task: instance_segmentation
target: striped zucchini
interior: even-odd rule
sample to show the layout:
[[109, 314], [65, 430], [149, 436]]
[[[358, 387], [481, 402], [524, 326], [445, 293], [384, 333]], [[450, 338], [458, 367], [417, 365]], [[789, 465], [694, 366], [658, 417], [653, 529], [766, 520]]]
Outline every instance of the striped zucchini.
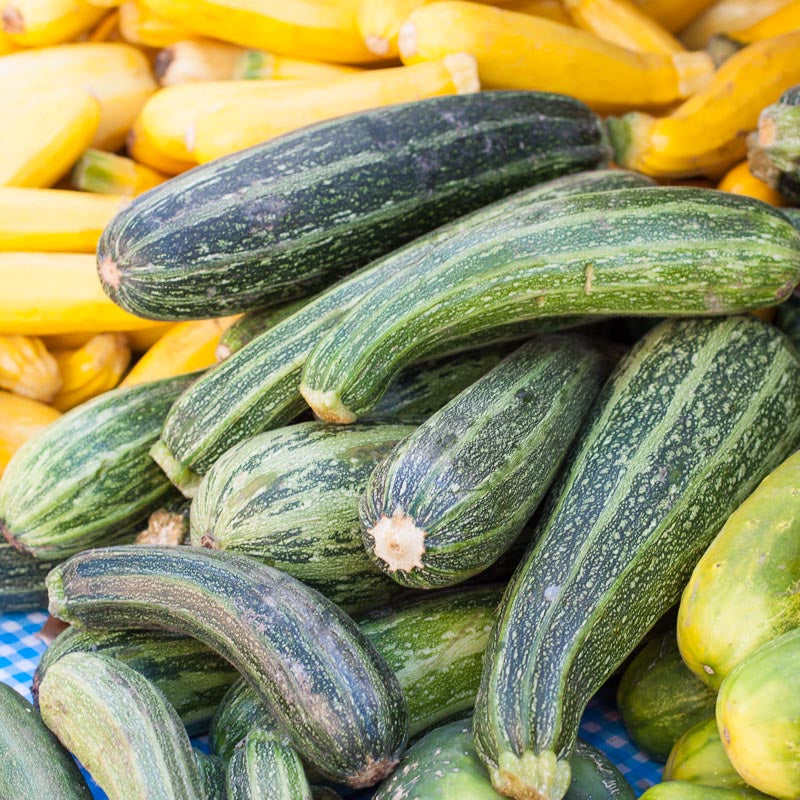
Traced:
[[[224, 452], [244, 439], [266, 430], [283, 426], [307, 408], [299, 390], [301, 372], [308, 354], [348, 309], [395, 274], [417, 263], [422, 253], [432, 248], [444, 238], [460, 236], [472, 227], [514, 214], [532, 204], [571, 193], [596, 190], [610, 186], [633, 186], [647, 184], [648, 179], [622, 170], [605, 170], [568, 176], [517, 194], [478, 211], [444, 228], [435, 231], [340, 282], [314, 299], [293, 315], [259, 336], [224, 362], [208, 372], [177, 400], [166, 419], [160, 440], [153, 452], [154, 457], [177, 486], [187, 495], [195, 491], [198, 480]], [[477, 347], [488, 342], [524, 338], [535, 332], [573, 325], [583, 318], [571, 317], [516, 324], [462, 341], [463, 348]]]
[[167, 411], [178, 395], [196, 376], [188, 375], [108, 392], [76, 408], [51, 424], [39, 435], [28, 441], [13, 457], [0, 482], [0, 530], [15, 547], [40, 559], [63, 559], [85, 548], [130, 539], [146, 524], [148, 515], [176, 493], [147, 452], [157, 438]]
[[219, 758], [213, 755], [209, 755], [195, 749], [194, 754], [205, 790], [202, 800], [229, 800], [226, 791], [226, 764]]
[[[775, 323], [778, 328], [789, 338], [798, 350], [800, 350], [800, 297], [794, 294], [777, 308]], [[800, 212], [798, 215], [798, 225], [800, 228]]]
[[403, 586], [431, 589], [459, 583], [487, 568], [514, 542], [542, 499], [611, 366], [601, 349], [579, 336], [556, 335], [537, 338], [518, 349], [487, 375], [469, 387], [398, 444], [375, 468], [367, 483], [359, 507], [365, 548], [378, 566]]
[[0, 540], [0, 613], [37, 609], [47, 605], [47, 591], [45, 585], [46, 574], [59, 562], [36, 559], [27, 554], [21, 553], [5, 540]]
[[498, 324], [570, 313], [673, 316], [694, 314], [713, 315], [777, 304], [788, 296], [800, 277], [800, 236], [778, 211], [748, 197], [688, 187], [650, 187], [563, 197], [477, 227], [420, 256], [420, 267], [395, 275], [352, 308], [312, 351], [304, 367], [301, 392], [318, 417], [329, 422], [352, 422], [374, 406], [399, 370], [423, 353], [467, 333], [488, 330]]
[[295, 301], [277, 306], [255, 309], [246, 313], [230, 326], [221, 334], [216, 351], [216, 357], [218, 361], [222, 361], [243, 347], [262, 333], [270, 329], [299, 310], [310, 301], [307, 297]]
[[666, 321], [644, 337], [618, 367], [605, 386], [540, 519], [538, 541], [507, 588], [487, 652], [481, 688], [476, 704], [476, 744], [496, 788], [514, 798], [562, 798], [569, 784], [568, 756], [574, 745], [580, 717], [588, 700], [630, 653], [652, 625], [676, 602], [697, 560], [729, 514], [771, 469], [800, 443], [800, 359], [781, 332], [751, 316]]
[[580, 102], [564, 96], [533, 92], [497, 92], [443, 97], [366, 111], [313, 125], [199, 167], [140, 196], [106, 227], [98, 248], [99, 275], [107, 293], [119, 305], [136, 315], [156, 319], [195, 319], [228, 315], [307, 294], [449, 220], [535, 183], [602, 164], [610, 154], [600, 120]]
[[9, 800], [39, 799], [44, 800], [91, 800], [92, 795], [73, 759], [43, 723], [37, 711], [19, 694], [5, 683], [0, 683], [0, 751], [4, 755], [0, 764], [0, 796]]
[[165, 627], [197, 637], [232, 663], [265, 700], [299, 752], [326, 777], [356, 787], [371, 786], [394, 768], [407, 738], [408, 712], [397, 678], [354, 623], [332, 603], [292, 577], [240, 555], [189, 547], [146, 547], [124, 546], [84, 551], [53, 570], [47, 578], [51, 614], [73, 625], [98, 628]]
[[702, 721], [685, 732], [675, 744], [664, 769], [664, 781], [684, 781], [699, 785], [733, 788], [749, 788], [743, 778], [736, 772], [725, 751], [718, 729], [716, 719], [713, 713], [710, 717]]
[[211, 752], [226, 762], [233, 756], [236, 747], [247, 735], [252, 730], [258, 729], [278, 733], [280, 729], [274, 715], [258, 693], [243, 678], [234, 682], [221, 700], [211, 721], [208, 740]]
[[38, 695], [38, 689], [49, 668], [66, 655], [73, 652], [101, 653], [120, 661], [135, 670], [155, 685], [175, 709], [190, 735], [198, 735], [205, 732], [217, 707], [229, 688], [238, 679], [238, 673], [227, 661], [196, 639], [172, 632], [155, 630], [125, 630], [121, 631], [83, 630], [70, 627], [60, 634], [44, 653], [34, 674], [32, 691], [35, 699]]
[[43, 721], [80, 761], [111, 800], [152, 800], [157, 797], [175, 800], [197, 800], [204, 796], [204, 786], [189, 739], [175, 711], [156, 688], [137, 671], [106, 655], [74, 652], [65, 656], [50, 667], [39, 688], [39, 706]]

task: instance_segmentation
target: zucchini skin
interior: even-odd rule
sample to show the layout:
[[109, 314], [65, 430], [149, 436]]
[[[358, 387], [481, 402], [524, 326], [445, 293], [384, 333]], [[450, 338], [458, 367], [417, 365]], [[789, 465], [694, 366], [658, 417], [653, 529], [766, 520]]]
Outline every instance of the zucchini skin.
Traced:
[[376, 564], [402, 586], [430, 589], [459, 583], [489, 567], [516, 539], [545, 493], [612, 365], [600, 348], [576, 335], [539, 336], [515, 351], [487, 375], [470, 386], [408, 436], [377, 464], [368, 481], [359, 506], [365, 548]]
[[571, 771], [571, 783], [564, 800], [633, 800], [636, 796], [632, 788], [610, 760], [599, 750], [579, 739], [569, 760]]
[[99, 628], [162, 627], [195, 636], [228, 660], [262, 696], [298, 751], [326, 777], [359, 788], [374, 784], [395, 766], [407, 738], [408, 712], [398, 680], [351, 619], [324, 597], [289, 576], [243, 556], [192, 547], [122, 546], [85, 551], [58, 566], [48, 577], [51, 614], [74, 625]]
[[[329, 422], [352, 422], [373, 407], [397, 373], [423, 351], [442, 346], [450, 339], [512, 322], [570, 314], [683, 316], [725, 314], [779, 303], [789, 295], [800, 277], [800, 236], [780, 212], [750, 198], [690, 187], [652, 187], [606, 191], [561, 197], [479, 226], [420, 256], [418, 267], [393, 276], [350, 310], [312, 351], [303, 370], [301, 392], [318, 417]], [[695, 232], [702, 227], [702, 240]]]
[[208, 755], [194, 748], [194, 755], [205, 789], [205, 794], [203, 800], [228, 800], [226, 793], [226, 766], [221, 759], [213, 755]]
[[717, 726], [716, 720], [713, 714], [707, 719], [702, 721], [685, 732], [675, 744], [664, 769], [664, 781], [684, 781], [695, 784], [728, 788], [749, 788], [746, 783], [733, 767], [725, 751]]
[[105, 393], [65, 414], [28, 442], [13, 456], [0, 483], [0, 529], [10, 543], [21, 551], [43, 560], [63, 559], [85, 548], [131, 539], [146, 523], [150, 513], [171, 500], [176, 494], [169, 481], [149, 456], [149, 449], [157, 439], [167, 411], [180, 393], [197, 376], [187, 375]]
[[39, 688], [39, 706], [44, 722], [80, 761], [111, 800], [195, 800], [204, 796], [203, 781], [188, 737], [176, 713], [163, 696], [150, 682], [130, 667], [104, 654], [69, 653], [50, 667]]
[[249, 311], [241, 317], [224, 331], [220, 337], [216, 353], [217, 360], [222, 361], [243, 347], [259, 335], [268, 330], [298, 311], [309, 302], [309, 298], [302, 298], [295, 301], [277, 306], [272, 306]]
[[47, 603], [47, 591], [45, 585], [46, 574], [59, 562], [55, 560], [40, 560], [21, 552], [4, 540], [0, 540], [0, 613], [5, 613], [43, 608]]
[[106, 292], [118, 305], [139, 316], [155, 319], [196, 319], [223, 316], [305, 295], [449, 220], [533, 184], [571, 172], [594, 168], [608, 159], [610, 151], [599, 119], [581, 102], [560, 95], [532, 92], [500, 92], [443, 97], [362, 112], [311, 126], [204, 165], [138, 197], [106, 226], [98, 247], [99, 272]]
[[513, 796], [561, 798], [570, 774], [563, 760], [572, 750], [584, 705], [660, 617], [677, 600], [694, 565], [729, 514], [771, 469], [800, 443], [800, 360], [782, 333], [752, 316], [666, 321], [644, 337], [616, 369], [602, 391], [542, 514], [537, 542], [507, 588], [487, 652], [482, 683], [476, 705], [475, 742], [495, 784]]
[[38, 713], [25, 699], [4, 682], [0, 687], [0, 748], [4, 754], [0, 766], [0, 796], [11, 800], [27, 798], [40, 798], [48, 800], [91, 800], [92, 795], [73, 759], [42, 721]]

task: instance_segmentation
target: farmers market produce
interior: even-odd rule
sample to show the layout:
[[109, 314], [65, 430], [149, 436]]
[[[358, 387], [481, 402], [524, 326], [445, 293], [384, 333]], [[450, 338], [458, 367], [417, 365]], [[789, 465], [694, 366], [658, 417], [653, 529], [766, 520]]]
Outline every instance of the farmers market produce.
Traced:
[[360, 506], [364, 546], [372, 561], [398, 583], [413, 588], [432, 589], [459, 583], [491, 565], [511, 545], [538, 506], [613, 363], [603, 350], [578, 336], [542, 336], [521, 347], [481, 379], [464, 390], [381, 459], [367, 480]]
[[0, 390], [0, 476], [2, 475], [12, 456], [29, 438], [55, 420], [60, 416], [59, 412], [49, 406], [37, 401]]
[[140, 0], [127, 0], [119, 4], [118, 28], [122, 38], [131, 43], [150, 47], [165, 47], [192, 35], [191, 31], [153, 12], [148, 5]]
[[782, 206], [785, 202], [780, 194], [751, 172], [747, 161], [743, 161], [727, 172], [720, 182], [717, 188], [722, 191], [730, 192], [755, 198], [775, 206]]
[[168, 628], [197, 637], [231, 662], [266, 701], [298, 752], [324, 776], [357, 788], [372, 785], [394, 769], [407, 739], [408, 711], [398, 680], [353, 621], [328, 600], [289, 576], [241, 555], [188, 547], [145, 547], [127, 546], [84, 551], [53, 570], [48, 577], [51, 614], [76, 626], [116, 628], [149, 626]]
[[714, 0], [635, 0], [637, 6], [648, 15], [673, 32], [680, 31], [698, 15], [713, 4]]
[[[121, 195], [125, 197], [134, 197], [167, 180], [167, 176], [153, 170], [126, 157], [91, 148], [85, 151], [72, 170], [71, 179], [76, 189], [96, 193]], [[96, 239], [92, 247], [92, 253], [96, 248]]]
[[15, 44], [31, 47], [39, 47], [66, 42], [92, 27], [106, 13], [103, 9], [92, 5], [86, 0], [56, 0], [52, 2], [42, 2], [38, 0], [15, 0], [4, 5], [2, 16], [2, 29]]
[[157, 797], [168, 797], [177, 800], [196, 800], [203, 796], [203, 784], [188, 737], [176, 712], [157, 688], [132, 668], [107, 655], [75, 652], [64, 656], [50, 667], [39, 687], [38, 703], [43, 722], [83, 764], [111, 800], [146, 800]]
[[150, 191], [122, 211], [105, 230], [98, 251], [99, 273], [108, 295], [128, 311], [156, 319], [189, 319], [219, 316], [304, 295], [450, 219], [524, 187], [564, 173], [598, 166], [608, 155], [598, 119], [579, 102], [562, 96], [533, 93], [485, 93], [441, 98], [350, 115], [303, 129], [191, 172]]
[[664, 770], [664, 781], [684, 781], [696, 784], [729, 788], [748, 788], [746, 783], [735, 770], [724, 749], [717, 727], [716, 718], [713, 716], [686, 731], [676, 743], [671, 752]]
[[747, 798], [764, 798], [764, 795], [754, 790], [731, 788], [710, 787], [679, 781], [660, 783], [649, 789], [641, 796], [640, 800], [743, 800]]
[[356, 304], [315, 347], [304, 364], [301, 391], [312, 410], [324, 421], [349, 423], [371, 409], [403, 366], [460, 336], [491, 330], [494, 326], [569, 313], [654, 315], [723, 314], [776, 304], [788, 296], [800, 275], [800, 236], [779, 212], [749, 198], [700, 189], [653, 187], [568, 196], [520, 209], [512, 216], [488, 220], [420, 255], [418, 264], [383, 281], [379, 288]]
[[568, 756], [574, 746], [579, 720], [587, 702], [655, 622], [676, 602], [695, 563], [727, 517], [767, 473], [800, 443], [800, 359], [785, 337], [768, 324], [747, 316], [666, 321], [646, 335], [620, 364], [604, 388], [541, 517], [537, 543], [508, 586], [487, 651], [482, 683], [476, 704], [476, 745], [496, 787], [514, 798], [562, 798], [569, 784]]
[[307, 297], [281, 305], [252, 310], [238, 317], [235, 322], [222, 333], [216, 351], [216, 357], [218, 361], [224, 360], [263, 333], [301, 309], [310, 301]]
[[0, 336], [0, 388], [22, 396], [48, 403], [52, 401], [62, 384], [58, 363], [48, 351], [41, 339], [36, 337], [16, 336]]
[[226, 766], [224, 762], [215, 756], [206, 754], [194, 748], [194, 754], [205, 792], [204, 800], [227, 800], [225, 783], [226, 775]]
[[753, 42], [776, 37], [800, 29], [800, 3], [796, 0], [792, 0], [778, 9], [747, 27], [737, 30], [733, 36], [735, 41], [744, 43]]
[[705, 48], [712, 36], [722, 33], [734, 35], [738, 30], [746, 28], [794, 0], [717, 0], [709, 8], [699, 15], [684, 29], [680, 33], [680, 39], [688, 47], [695, 49]]
[[45, 585], [45, 579], [49, 571], [56, 565], [57, 561], [42, 561], [21, 553], [5, 541], [0, 541], [0, 613], [31, 610], [41, 608], [47, 605], [47, 591]]

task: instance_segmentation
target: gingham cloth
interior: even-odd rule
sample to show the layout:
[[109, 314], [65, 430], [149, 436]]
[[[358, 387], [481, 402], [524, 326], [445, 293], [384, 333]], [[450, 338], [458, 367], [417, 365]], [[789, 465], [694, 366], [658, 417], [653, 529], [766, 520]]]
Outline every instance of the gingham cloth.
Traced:
[[[638, 750], [629, 739], [620, 721], [619, 715], [613, 705], [613, 694], [607, 690], [600, 693], [590, 704], [583, 718], [580, 733], [582, 738], [604, 752], [616, 765], [639, 795], [647, 788], [660, 780], [661, 767]], [[32, 612], [0, 615], [0, 681], [10, 685], [30, 700], [30, 686], [33, 674], [39, 659], [46, 648], [43, 642], [35, 635], [47, 618], [45, 612]], [[105, 799], [105, 794], [91, 783], [95, 797]], [[204, 741], [193, 742], [204, 750]]]

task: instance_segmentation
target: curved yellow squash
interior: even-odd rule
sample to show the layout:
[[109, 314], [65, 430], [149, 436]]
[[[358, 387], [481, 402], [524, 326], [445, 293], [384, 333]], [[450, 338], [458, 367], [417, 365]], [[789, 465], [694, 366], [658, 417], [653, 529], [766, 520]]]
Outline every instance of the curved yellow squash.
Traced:
[[672, 32], [677, 32], [682, 30], [705, 10], [714, 4], [715, 0], [635, 0], [637, 4], [645, 14], [658, 22], [668, 30]]
[[62, 381], [56, 360], [48, 351], [41, 339], [36, 337], [0, 335], [0, 388], [41, 402], [51, 402], [62, 385]]
[[752, 197], [775, 206], [780, 206], [784, 205], [783, 197], [776, 191], [751, 173], [747, 161], [743, 161], [731, 169], [723, 178], [718, 186], [719, 190]]
[[[143, 124], [141, 115], [135, 121], [128, 134], [127, 141], [127, 147], [129, 154], [137, 161], [164, 175], [173, 176], [190, 169], [197, 165], [196, 161], [174, 157], [162, 150], [148, 135]], [[181, 147], [181, 152], [185, 152], [185, 147]], [[177, 109], [180, 116], [181, 109]]]
[[151, 11], [141, 0], [129, 0], [119, 6], [119, 31], [123, 38], [130, 43], [157, 48], [164, 47], [191, 36], [191, 31], [184, 27]]
[[791, 2], [750, 26], [739, 30], [732, 35], [739, 42], [753, 42], [800, 30], [800, 0], [794, 0]]
[[105, 195], [116, 195], [123, 201], [127, 198], [136, 196], [166, 181], [169, 177], [127, 157], [91, 148], [81, 156], [72, 171], [71, 180], [73, 185], [84, 193], [90, 192]]
[[792, 0], [719, 0], [697, 17], [680, 35], [681, 41], [688, 47], [694, 49], [705, 48], [712, 36], [723, 33], [734, 34], [738, 31], [747, 28], [794, 1]]
[[53, 408], [40, 402], [0, 390], [0, 477], [13, 455], [26, 441], [60, 416], [59, 412]]
[[105, 9], [94, 6], [84, 0], [9, 0], [2, 5], [2, 29], [14, 44], [27, 47], [42, 47], [66, 42], [93, 27], [106, 13]]

